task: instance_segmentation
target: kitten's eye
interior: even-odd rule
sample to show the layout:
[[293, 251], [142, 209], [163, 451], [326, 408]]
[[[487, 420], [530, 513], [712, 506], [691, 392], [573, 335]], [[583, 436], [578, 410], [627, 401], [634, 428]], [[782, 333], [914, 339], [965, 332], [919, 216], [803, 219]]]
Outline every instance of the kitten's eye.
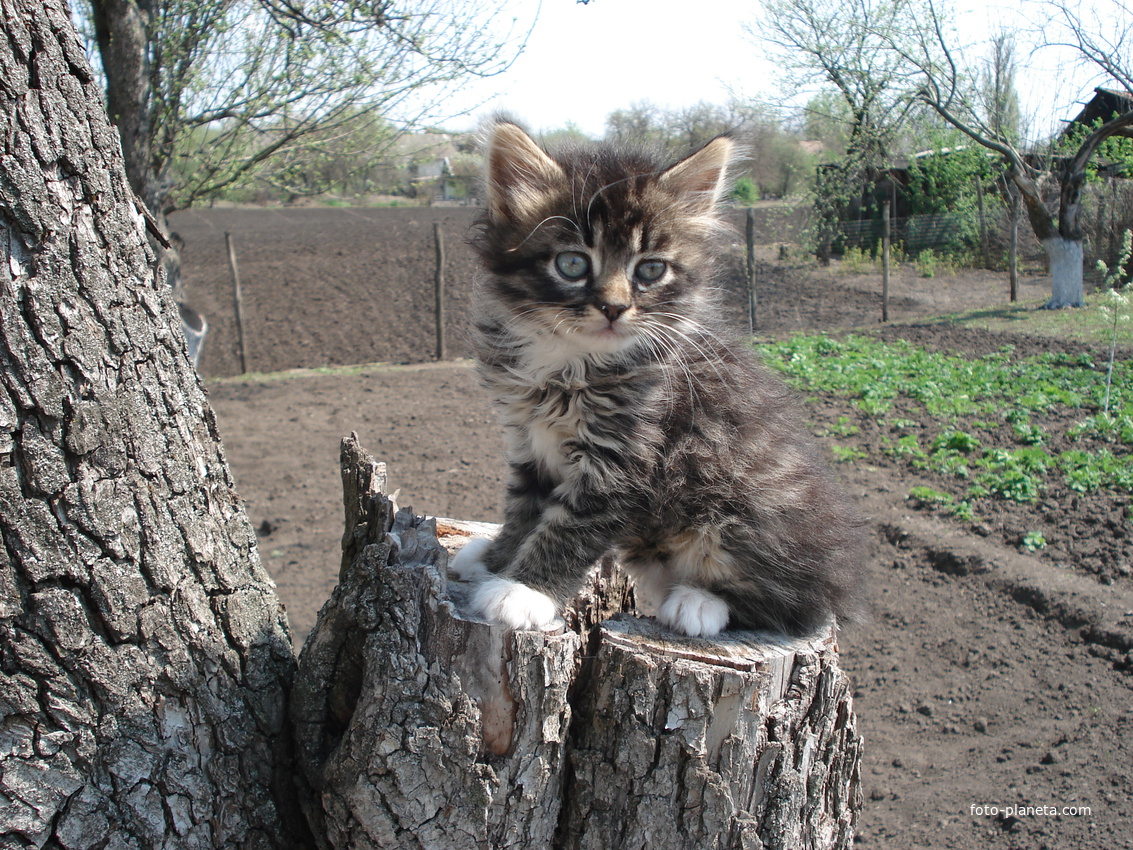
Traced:
[[635, 272], [635, 276], [641, 283], [653, 283], [660, 279], [665, 273], [667, 266], [666, 262], [661, 260], [643, 260], [636, 265]]
[[555, 259], [555, 267], [563, 277], [571, 281], [576, 281], [586, 276], [590, 270], [590, 262], [588, 257], [581, 252], [567, 251], [558, 254]]

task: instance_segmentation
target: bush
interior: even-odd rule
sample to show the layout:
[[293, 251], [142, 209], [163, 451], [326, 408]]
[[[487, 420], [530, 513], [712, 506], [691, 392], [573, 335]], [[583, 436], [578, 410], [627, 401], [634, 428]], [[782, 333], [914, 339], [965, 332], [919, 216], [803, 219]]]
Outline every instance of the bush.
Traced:
[[938, 258], [932, 250], [926, 248], [919, 253], [914, 262], [916, 268], [919, 274], [925, 278], [932, 278], [935, 276], [938, 262]]
[[752, 179], [747, 176], [742, 176], [736, 182], [732, 192], [732, 198], [738, 205], [750, 206], [754, 204], [760, 199], [758, 188]]

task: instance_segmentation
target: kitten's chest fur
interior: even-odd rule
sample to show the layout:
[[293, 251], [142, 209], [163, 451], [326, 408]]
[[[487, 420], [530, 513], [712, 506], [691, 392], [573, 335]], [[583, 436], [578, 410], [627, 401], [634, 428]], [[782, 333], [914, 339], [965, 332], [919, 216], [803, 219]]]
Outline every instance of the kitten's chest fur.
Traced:
[[646, 445], [656, 432], [650, 389], [652, 382], [649, 370], [624, 365], [614, 368], [579, 358], [558, 367], [527, 363], [517, 368], [489, 369], [488, 380], [494, 391], [501, 420], [505, 427], [510, 461], [523, 464], [535, 464], [543, 474], [556, 483], [565, 480], [584, 458], [603, 453], [621, 457], [632, 454], [642, 460], [650, 454]]

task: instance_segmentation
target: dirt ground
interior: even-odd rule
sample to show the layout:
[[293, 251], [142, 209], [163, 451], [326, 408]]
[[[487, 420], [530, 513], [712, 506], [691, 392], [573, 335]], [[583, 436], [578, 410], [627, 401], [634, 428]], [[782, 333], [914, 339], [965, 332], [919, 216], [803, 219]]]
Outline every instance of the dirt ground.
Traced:
[[[862, 847], [1133, 848], [1133, 673], [1133, 581], [1129, 580], [1131, 526], [1129, 499], [1073, 500], [1056, 492], [1035, 507], [1006, 509], [976, 529], [915, 509], [904, 498], [914, 481], [896, 465], [840, 465], [848, 491], [871, 522], [872, 621], [842, 637], [843, 663], [855, 686], [855, 706], [867, 746], [858, 842]], [[298, 646], [338, 575], [342, 511], [337, 459], [339, 438], [356, 430], [363, 445], [387, 463], [402, 504], [432, 515], [491, 521], [500, 519], [504, 478], [499, 433], [468, 362], [428, 363], [435, 348], [433, 301], [433, 220], [443, 220], [446, 237], [446, 340], [451, 356], [462, 356], [470, 253], [461, 240], [472, 217], [468, 209], [199, 210], [180, 213], [173, 222], [184, 238], [189, 303], [207, 314], [211, 328], [201, 365], [237, 483], [260, 537], [261, 554], [287, 608]], [[1021, 355], [1050, 346], [1047, 342], [922, 324], [879, 329], [879, 277], [819, 271], [779, 258], [794, 221], [772, 208], [760, 212], [757, 334], [772, 336], [799, 329], [861, 330], [911, 338], [919, 344], [974, 354], [1011, 342]], [[905, 269], [891, 283], [891, 318], [902, 320], [1003, 303], [1008, 285], [1003, 275], [972, 273], [924, 279]], [[224, 232], [233, 233], [244, 291], [250, 369], [272, 375], [232, 378], [238, 370], [230, 278], [224, 246]], [[745, 322], [740, 277], [742, 253], [736, 244], [726, 296], [737, 325]], [[1019, 553], [1018, 532], [1038, 522], [1053, 545], [1039, 556]], [[835, 399], [818, 399], [811, 411], [816, 434], [844, 412]], [[1038, 276], [1023, 280], [1022, 299], [1041, 300], [1049, 284]], [[312, 367], [376, 362], [387, 363], [322, 373]]]

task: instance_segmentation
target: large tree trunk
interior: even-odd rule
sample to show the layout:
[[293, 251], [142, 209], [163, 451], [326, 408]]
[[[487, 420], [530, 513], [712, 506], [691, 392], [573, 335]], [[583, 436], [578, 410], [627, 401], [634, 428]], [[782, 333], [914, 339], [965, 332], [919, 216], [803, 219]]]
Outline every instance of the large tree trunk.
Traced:
[[861, 743], [831, 630], [798, 641], [740, 632], [709, 640], [679, 637], [647, 619], [616, 614], [632, 608], [632, 589], [610, 560], [603, 562], [558, 629], [516, 632], [462, 614], [463, 586], [446, 581], [447, 546], [456, 547], [481, 530], [396, 510], [381, 492], [385, 470], [350, 440], [342, 448], [347, 517], [342, 578], [304, 646], [292, 704], [302, 770], [312, 786], [304, 808], [324, 847], [466, 850], [473, 848], [573, 848], [663, 850], [743, 848], [850, 848], [859, 807]]
[[1083, 272], [1083, 236], [1078, 223], [1078, 206], [1067, 209], [1068, 195], [1064, 181], [1061, 194], [1062, 216], [1057, 222], [1043, 203], [1039, 184], [1016, 167], [1010, 174], [1026, 210], [1032, 230], [1047, 254], [1051, 275], [1051, 298], [1043, 307], [1047, 309], [1059, 309], [1067, 307], [1081, 307], [1084, 303]]
[[121, 148], [62, 0], [3, 0], [0, 97], [7, 126], [0, 147], [0, 655], [0, 847], [303, 847], [305, 827], [296, 819], [286, 701], [294, 664], [284, 615], [258, 559], [253, 532], [234, 490], [213, 419], [176, 327], [177, 315], [145, 238], [145, 230], [122, 166]]
[[1041, 241], [1048, 258], [1051, 275], [1052, 294], [1050, 300], [1044, 305], [1044, 309], [1059, 309], [1067, 307], [1080, 307], [1084, 305], [1084, 248], [1082, 239], [1072, 239], [1056, 235]]

